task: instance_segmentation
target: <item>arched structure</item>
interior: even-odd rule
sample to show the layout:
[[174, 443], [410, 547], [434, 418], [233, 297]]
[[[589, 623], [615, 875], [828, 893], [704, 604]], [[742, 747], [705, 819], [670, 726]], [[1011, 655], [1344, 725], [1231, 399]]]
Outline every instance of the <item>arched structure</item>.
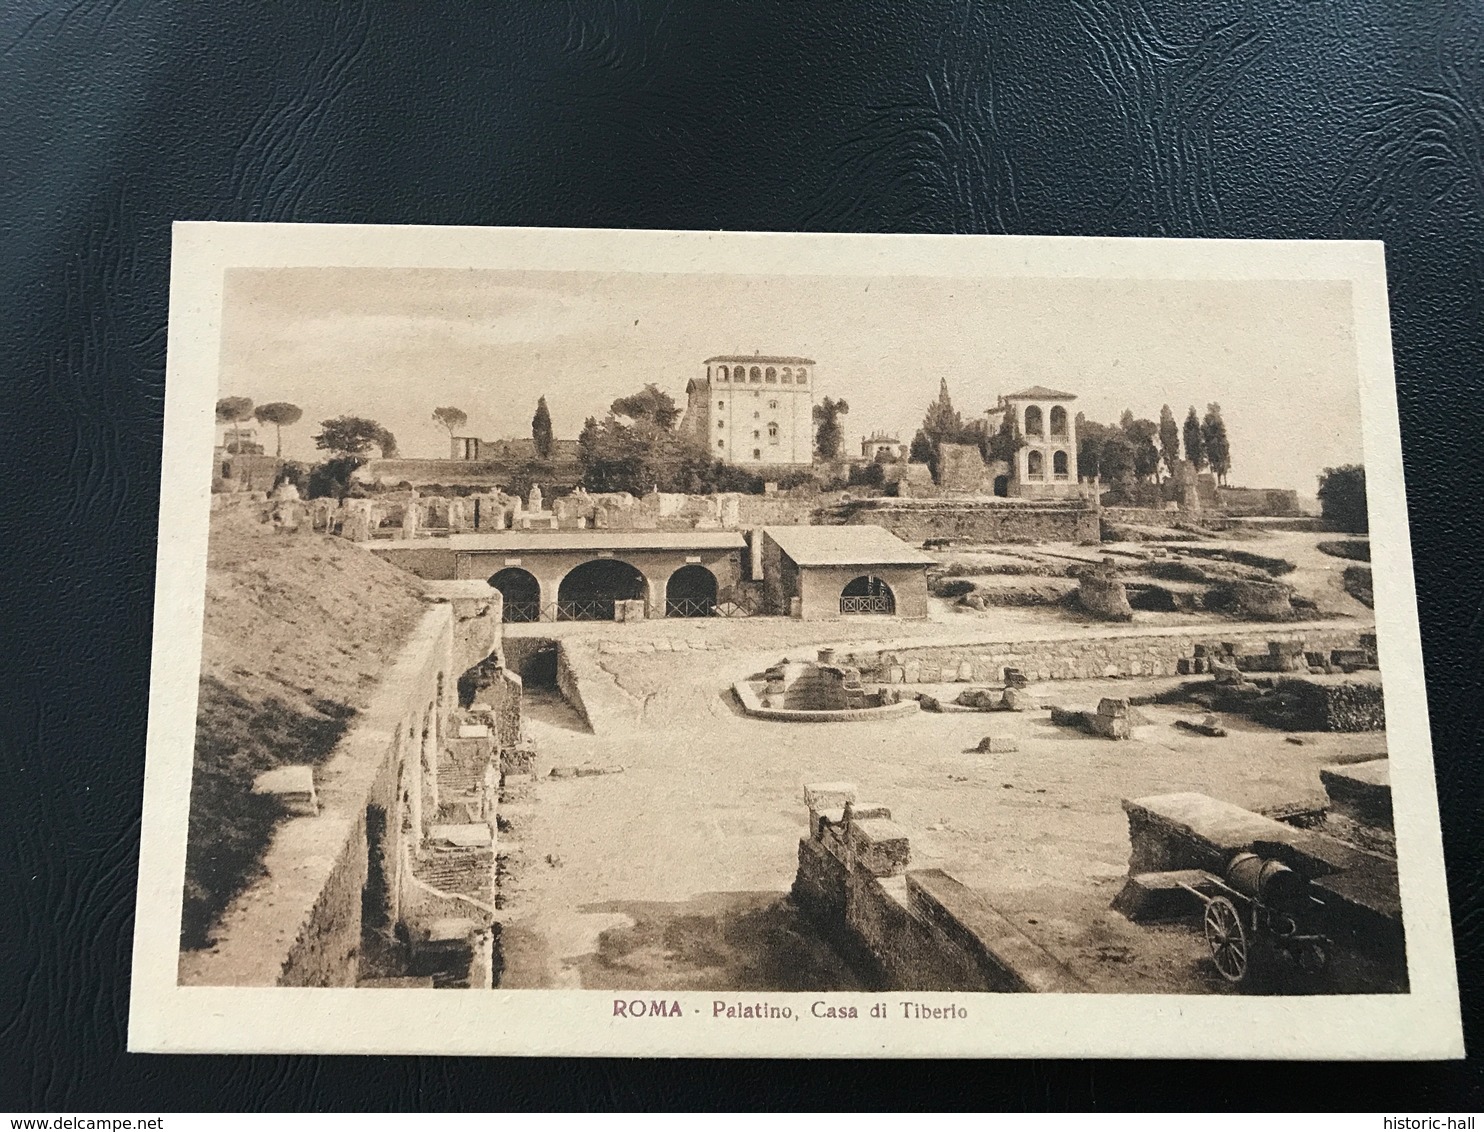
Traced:
[[707, 617], [715, 615], [718, 596], [718, 583], [715, 574], [704, 565], [690, 564], [675, 571], [667, 581], [665, 599], [665, 617]]
[[845, 614], [894, 614], [896, 610], [895, 598], [890, 586], [879, 577], [872, 575], [861, 575], [848, 582], [840, 592], [840, 613]]
[[1056, 405], [1051, 408], [1049, 415], [1050, 434], [1052, 437], [1065, 438], [1068, 434], [1068, 417], [1066, 409], [1060, 405]]
[[510, 567], [501, 570], [489, 578], [489, 584], [502, 594], [502, 620], [506, 622], [533, 622], [541, 619], [541, 593], [539, 580], [527, 570], [516, 567]]
[[629, 563], [618, 559], [604, 558], [586, 562], [572, 569], [562, 580], [558, 589], [557, 620], [615, 620], [617, 602], [648, 599], [648, 583], [644, 573]]
[[1033, 480], [1043, 480], [1045, 476], [1045, 460], [1044, 453], [1038, 449], [1033, 449], [1028, 452], [1026, 459], [1027, 478]]
[[1024, 410], [1024, 434], [1028, 437], [1040, 437], [1044, 435], [1042, 410], [1039, 406], [1031, 405]]

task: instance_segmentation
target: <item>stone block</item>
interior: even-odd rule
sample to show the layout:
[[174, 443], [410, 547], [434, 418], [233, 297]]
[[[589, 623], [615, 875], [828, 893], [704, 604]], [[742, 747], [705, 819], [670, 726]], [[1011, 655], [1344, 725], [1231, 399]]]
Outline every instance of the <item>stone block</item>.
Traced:
[[975, 748], [976, 752], [988, 754], [1012, 753], [1019, 751], [1018, 742], [1014, 737], [1001, 735], [986, 735], [979, 742]]
[[1225, 737], [1227, 733], [1226, 729], [1221, 726], [1216, 716], [1208, 714], [1200, 720], [1180, 719], [1175, 722], [1175, 727], [1208, 737]]
[[493, 843], [494, 839], [489, 825], [483, 822], [462, 824], [437, 824], [429, 827], [427, 840], [430, 844], [458, 848], [489, 848]]
[[1382, 758], [1360, 763], [1320, 768], [1320, 778], [1333, 809], [1362, 823], [1388, 828], [1392, 826], [1392, 801], [1388, 759]]
[[313, 768], [308, 766], [285, 766], [261, 773], [253, 781], [252, 794], [275, 797], [286, 813], [299, 816], [318, 816], [319, 804], [315, 787]]
[[851, 823], [850, 828], [850, 848], [857, 865], [877, 877], [895, 876], [903, 872], [910, 861], [910, 840], [906, 830], [888, 819], [873, 818]]
[[1038, 710], [1041, 706], [1039, 698], [1023, 687], [1012, 687], [1006, 686], [1001, 699], [1002, 710], [1021, 712], [1029, 710]]
[[809, 809], [816, 811], [840, 810], [848, 803], [854, 803], [857, 796], [857, 788], [855, 784], [846, 782], [825, 782], [804, 785], [804, 800]]
[[956, 680], [959, 682], [968, 682], [974, 680], [974, 667], [972, 662], [968, 660], [964, 660], [959, 663], [956, 674]]
[[1200, 892], [1215, 892], [1210, 873], [1200, 869], [1183, 869], [1159, 872], [1147, 872], [1130, 875], [1111, 906], [1132, 921], [1148, 921], [1182, 919], [1198, 915], [1203, 909], [1200, 900], [1183, 885], [1188, 885]]
[[1128, 718], [1130, 714], [1130, 704], [1128, 698], [1116, 697], [1105, 697], [1100, 700], [1097, 715], [1107, 718]]

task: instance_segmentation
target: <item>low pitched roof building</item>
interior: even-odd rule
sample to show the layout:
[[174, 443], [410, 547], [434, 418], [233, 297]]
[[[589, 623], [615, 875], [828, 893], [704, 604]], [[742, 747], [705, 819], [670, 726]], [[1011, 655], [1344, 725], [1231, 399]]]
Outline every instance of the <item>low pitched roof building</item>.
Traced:
[[919, 619], [927, 617], [927, 567], [936, 560], [880, 527], [869, 525], [845, 526], [778, 526], [764, 528], [761, 534], [764, 589], [772, 611], [811, 620], [870, 614]]

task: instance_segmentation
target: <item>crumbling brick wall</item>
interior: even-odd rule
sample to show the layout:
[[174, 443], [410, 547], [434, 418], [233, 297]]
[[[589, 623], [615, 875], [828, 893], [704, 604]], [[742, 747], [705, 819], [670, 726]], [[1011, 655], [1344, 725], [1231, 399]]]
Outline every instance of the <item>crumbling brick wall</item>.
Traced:
[[1042, 503], [996, 500], [960, 501], [924, 501], [870, 500], [840, 508], [839, 517], [845, 524], [873, 524], [883, 527], [907, 542], [919, 544], [929, 539], [951, 539], [981, 543], [1011, 542], [1031, 540], [1080, 543], [1100, 541], [1101, 531], [1097, 508], [1079, 501]]

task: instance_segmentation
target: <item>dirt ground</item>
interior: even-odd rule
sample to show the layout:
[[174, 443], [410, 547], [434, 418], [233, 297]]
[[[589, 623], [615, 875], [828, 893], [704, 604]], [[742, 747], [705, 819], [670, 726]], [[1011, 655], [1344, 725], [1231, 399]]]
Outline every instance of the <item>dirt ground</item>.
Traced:
[[[1212, 740], [1173, 728], [1175, 717], [1199, 713], [1155, 706], [1133, 741], [1113, 743], [1051, 725], [1046, 714], [930, 714], [868, 723], [788, 724], [747, 719], [734, 704], [729, 685], [794, 650], [796, 655], [829, 640], [953, 638], [965, 619], [950, 614], [942, 621], [806, 624], [777, 619], [737, 622], [648, 623], [617, 634], [612, 626], [530, 626], [567, 639], [596, 733], [553, 696], [533, 696], [530, 725], [540, 753], [537, 784], [504, 841], [506, 986], [732, 989], [779, 986], [802, 990], [854, 988], [854, 978], [814, 937], [786, 899], [806, 821], [800, 788], [810, 781], [854, 781], [863, 800], [884, 803], [911, 834], [913, 865], [942, 867], [972, 886], [1097, 990], [1170, 993], [1225, 990], [1206, 969], [1201, 937], [1191, 928], [1135, 926], [1107, 908], [1126, 874], [1129, 835], [1120, 799], [1192, 789], [1257, 809], [1322, 797], [1317, 768], [1335, 760], [1384, 751], [1384, 735], [1310, 735], [1297, 747], [1278, 732], [1228, 718], [1229, 738]], [[1120, 680], [1042, 685], [1048, 703], [1094, 706], [1101, 695], [1134, 695], [1169, 681]], [[1084, 635], [1089, 628], [1003, 608], [989, 614], [1001, 628]], [[991, 757], [970, 750], [990, 730], [1017, 738], [1019, 752]], [[603, 776], [550, 778], [551, 767], [624, 767]]]

